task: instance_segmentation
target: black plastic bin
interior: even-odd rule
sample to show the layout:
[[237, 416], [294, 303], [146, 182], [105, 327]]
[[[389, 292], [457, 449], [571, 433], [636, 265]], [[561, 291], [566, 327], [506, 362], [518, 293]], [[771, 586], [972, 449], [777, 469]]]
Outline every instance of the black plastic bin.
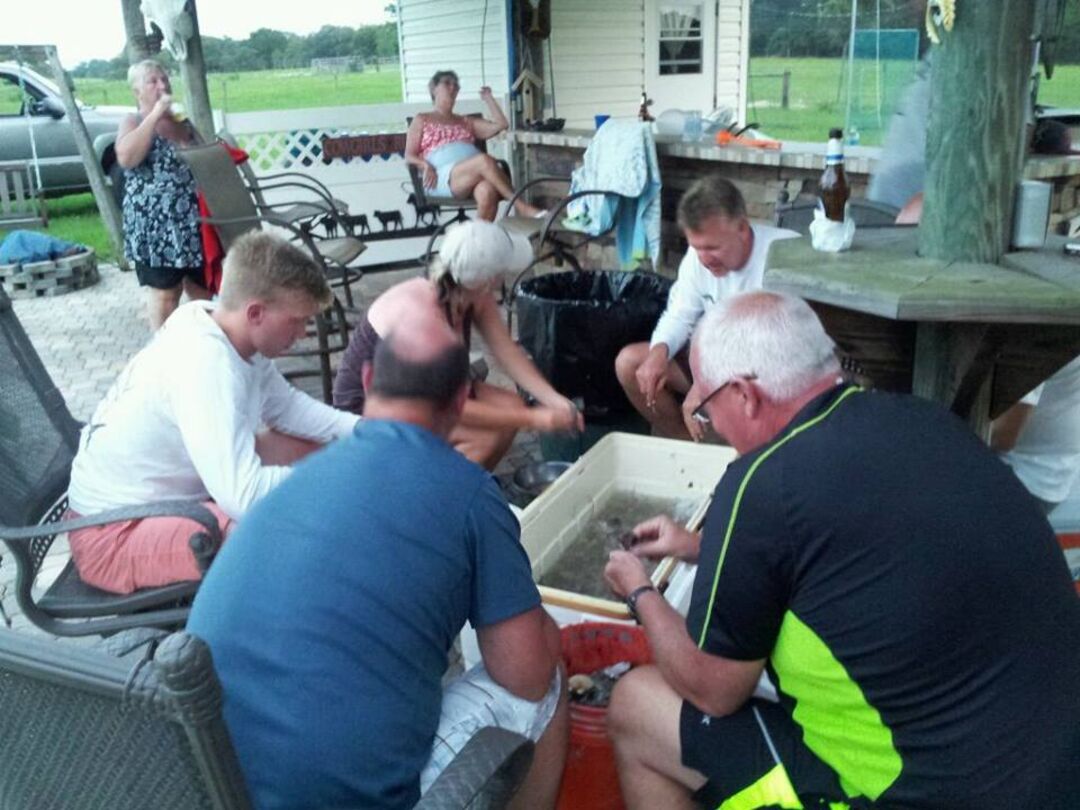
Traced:
[[519, 341], [545, 376], [561, 394], [583, 400], [586, 421], [616, 418], [633, 410], [616, 378], [614, 364], [620, 349], [630, 343], [648, 340], [666, 303], [671, 280], [652, 273], [609, 271], [571, 271], [540, 276], [521, 283], [516, 300]]

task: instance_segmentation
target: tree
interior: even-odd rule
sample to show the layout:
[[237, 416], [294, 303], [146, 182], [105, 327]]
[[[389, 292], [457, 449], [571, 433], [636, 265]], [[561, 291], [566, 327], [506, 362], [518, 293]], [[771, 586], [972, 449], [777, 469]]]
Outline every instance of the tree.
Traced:
[[289, 41], [288, 35], [282, 32], [265, 28], [260, 28], [250, 34], [245, 44], [257, 55], [260, 67], [266, 69], [272, 68], [280, 65]]

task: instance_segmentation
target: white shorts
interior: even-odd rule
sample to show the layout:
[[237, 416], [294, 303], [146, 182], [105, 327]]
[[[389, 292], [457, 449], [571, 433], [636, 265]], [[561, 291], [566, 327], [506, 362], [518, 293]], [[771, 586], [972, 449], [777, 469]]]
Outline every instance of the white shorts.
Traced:
[[547, 693], [538, 701], [529, 701], [514, 695], [493, 681], [482, 664], [478, 664], [444, 689], [440, 719], [431, 755], [420, 776], [421, 793], [426, 792], [433, 782], [465, 745], [481, 728], [493, 726], [518, 733], [536, 742], [548, 727], [558, 705], [562, 690], [561, 676], [557, 668]]

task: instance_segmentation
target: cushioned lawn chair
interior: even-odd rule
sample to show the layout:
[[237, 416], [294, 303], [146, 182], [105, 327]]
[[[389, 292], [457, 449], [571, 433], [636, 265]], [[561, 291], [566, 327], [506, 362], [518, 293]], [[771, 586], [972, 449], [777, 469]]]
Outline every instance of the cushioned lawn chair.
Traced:
[[83, 583], [70, 557], [57, 558], [66, 563], [54, 582], [41, 593], [37, 581], [57, 535], [76, 528], [150, 516], [177, 515], [191, 518], [204, 528], [191, 536], [192, 547], [200, 566], [205, 569], [222, 541], [217, 521], [209, 511], [197, 503], [173, 502], [140, 506], [64, 521], [71, 464], [77, 449], [80, 425], [71, 415], [20, 324], [5, 293], [0, 288], [0, 535], [17, 567], [15, 590], [17, 605], [29, 621], [51, 634], [66, 636], [106, 634], [137, 626], [176, 627], [183, 625], [198, 582], [185, 582], [123, 595], [110, 594]]
[[[114, 639], [96, 648], [85, 648], [0, 630], [0, 736], [5, 746], [0, 778], [0, 803], [9, 810], [70, 809], [124, 810], [128, 808], [245, 810], [252, 805], [222, 714], [223, 695], [207, 645], [196, 637], [180, 631], [161, 640], [143, 638], [128, 652]], [[503, 807], [521, 781], [531, 762], [533, 744], [521, 736], [497, 729], [483, 729], [466, 745], [417, 805], [424, 810]]]
[[[876, 227], [893, 226], [900, 209], [890, 205], [861, 198], [851, 198], [848, 203], [848, 209], [857, 227]], [[774, 219], [777, 226], [798, 232], [803, 235], [809, 234], [809, 226], [813, 221], [817, 200], [790, 203], [777, 203]]]
[[[328, 187], [315, 178], [301, 172], [281, 172], [257, 176], [250, 161], [246, 160], [237, 165], [260, 213], [270, 213], [290, 223], [308, 229], [321, 223], [329, 230], [335, 230], [338, 221], [346, 220], [349, 214], [348, 206], [345, 202], [333, 197]], [[301, 199], [267, 203], [266, 192], [286, 192]], [[242, 148], [231, 133], [222, 129], [217, 136], [232, 148]]]
[[[243, 234], [270, 225], [283, 229], [304, 246], [320, 265], [329, 279], [344, 289], [347, 305], [353, 307], [351, 283], [360, 278], [361, 272], [350, 264], [365, 250], [365, 245], [353, 236], [347, 222], [332, 212], [327, 214], [335, 221], [346, 235], [338, 238], [318, 238], [312, 231], [271, 212], [260, 211], [224, 144], [216, 142], [179, 150], [180, 157], [189, 165], [212, 215], [204, 220], [215, 227], [225, 252]], [[318, 370], [299, 370], [287, 373], [287, 378], [320, 375], [324, 401], [331, 403], [333, 378], [331, 355], [344, 350], [348, 342], [348, 326], [342, 305], [335, 299], [327, 311], [316, 316], [314, 334], [317, 344], [315, 349], [295, 349], [285, 355], [291, 357], [318, 356]]]

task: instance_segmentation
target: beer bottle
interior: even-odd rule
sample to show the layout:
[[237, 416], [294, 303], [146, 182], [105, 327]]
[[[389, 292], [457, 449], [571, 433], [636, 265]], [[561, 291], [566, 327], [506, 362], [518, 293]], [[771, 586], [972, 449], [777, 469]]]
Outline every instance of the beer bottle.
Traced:
[[844, 173], [842, 131], [837, 127], [829, 130], [829, 137], [826, 150], [825, 168], [819, 182], [819, 194], [826, 218], [843, 223], [845, 215], [845, 207], [850, 195], [850, 190]]

